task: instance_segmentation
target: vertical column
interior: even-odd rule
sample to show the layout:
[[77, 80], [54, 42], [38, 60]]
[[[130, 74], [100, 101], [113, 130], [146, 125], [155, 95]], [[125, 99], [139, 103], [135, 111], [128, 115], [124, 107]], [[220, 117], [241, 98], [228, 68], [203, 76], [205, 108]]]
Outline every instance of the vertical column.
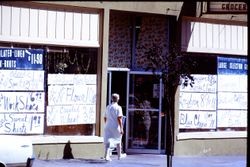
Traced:
[[103, 128], [104, 124], [103, 117], [103, 111], [105, 111], [106, 107], [107, 86], [107, 69], [108, 65], [109, 49], [109, 27], [110, 9], [105, 7], [100, 17], [100, 46], [98, 60], [98, 87], [97, 98], [101, 98], [97, 100], [97, 119], [96, 124], [97, 122], [97, 127], [100, 127], [100, 129], [96, 129], [97, 136], [98, 135], [104, 136], [103, 135]]

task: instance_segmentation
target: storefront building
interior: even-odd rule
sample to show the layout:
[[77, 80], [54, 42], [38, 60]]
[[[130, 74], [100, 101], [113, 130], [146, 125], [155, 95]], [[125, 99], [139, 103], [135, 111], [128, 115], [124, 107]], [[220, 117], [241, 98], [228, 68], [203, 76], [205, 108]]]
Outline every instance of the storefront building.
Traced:
[[[247, 58], [248, 54], [248, 42], [247, 38], [248, 34], [247, 21], [245, 20], [236, 21], [230, 19], [237, 18], [241, 18], [247, 11], [247, 7], [245, 3], [233, 2], [235, 3], [221, 2], [208, 2], [199, 5], [204, 7], [198, 13], [199, 17], [182, 17], [182, 29], [181, 43], [182, 51], [189, 54], [193, 60], [199, 64], [197, 69], [193, 71], [193, 75], [196, 81], [193, 88], [181, 86], [177, 94], [176, 108], [175, 127], [176, 138], [175, 145], [175, 154], [196, 155], [245, 155], [247, 151], [246, 148], [247, 130], [248, 100], [247, 95], [248, 91], [247, 87], [248, 77], [248, 62]], [[232, 14], [229, 21], [228, 19], [219, 20], [215, 18], [218, 13], [227, 15]]]
[[[111, 9], [120, 9], [120, 3], [114, 5], [104, 2], [85, 3], [75, 2], [52, 2], [1, 2], [1, 77], [1, 92], [2, 96], [1, 105], [1, 134], [17, 134], [32, 138], [36, 156], [43, 159], [62, 158], [65, 144], [70, 141], [74, 157], [101, 157], [103, 153], [103, 113], [108, 103], [108, 86], [107, 81], [109, 74], [121, 69], [130, 72], [131, 62], [126, 62], [121, 66], [112, 60], [113, 52], [108, 39], [113, 37], [109, 32], [120, 33], [109, 25], [121, 20], [111, 13]], [[161, 3], [156, 5], [155, 9], [150, 7], [151, 3], [145, 5], [142, 10], [132, 3], [127, 3], [121, 7], [132, 11], [153, 13], [158, 9], [158, 13], [165, 14], [165, 6], [163, 9]], [[159, 153], [164, 149], [158, 136], [161, 129], [158, 125], [158, 121], [161, 117], [156, 114], [152, 124], [158, 128], [153, 131], [157, 135], [155, 141], [151, 140], [153, 151], [148, 151]], [[182, 3], [162, 3], [173, 10], [168, 14], [176, 16]], [[168, 21], [163, 17], [159, 21], [163, 20], [161, 33], [167, 36]], [[129, 33], [136, 28], [134, 23], [134, 27], [126, 26], [128, 38], [132, 43], [132, 39]], [[127, 96], [121, 92], [117, 92], [122, 95], [123, 107], [127, 105]], [[130, 23], [137, 18], [131, 18], [117, 26], [124, 28], [123, 24]], [[154, 102], [157, 107], [155, 113], [160, 110], [160, 102], [159, 98]], [[130, 145], [140, 150], [144, 145], [137, 147], [138, 139]], [[151, 21], [157, 17], [148, 16]], [[143, 70], [137, 70], [133, 75], [141, 72]], [[138, 138], [145, 134], [140, 134], [133, 138]], [[130, 42], [127, 52], [132, 48]], [[142, 68], [143, 61], [137, 67]], [[128, 108], [124, 108], [124, 116]], [[145, 25], [150, 24], [146, 19]], [[160, 97], [158, 89], [158, 94], [153, 96]], [[148, 79], [153, 80], [151, 75]]]
[[[100, 71], [98, 63], [100, 60], [100, 22], [101, 18], [100, 11], [96, 10], [91, 10], [70, 8], [59, 8], [55, 6], [44, 5], [40, 6], [35, 4], [29, 3], [5, 4], [1, 4], [1, 95], [1, 134], [14, 134], [27, 136], [32, 139], [37, 158], [58, 158], [62, 157], [64, 145], [68, 140], [75, 143], [92, 143], [89, 147], [93, 150], [99, 147], [97, 144], [102, 142], [102, 138], [96, 136], [96, 122], [100, 122], [97, 116], [100, 110], [97, 106], [98, 99], [97, 94], [99, 87], [96, 83], [100, 83]], [[83, 152], [87, 150], [82, 147]]]
[[[62, 158], [65, 145], [70, 140], [73, 156], [77, 158], [99, 157], [103, 156], [103, 112], [110, 101], [111, 93], [119, 93], [121, 97], [120, 103], [126, 118], [126, 127], [123, 142], [124, 150], [128, 153], [148, 153], [165, 154], [166, 146], [166, 108], [164, 108], [163, 85], [162, 80], [156, 77], [154, 73], [146, 70], [148, 62], [144, 55], [145, 48], [150, 48], [154, 44], [162, 46], [164, 54], [168, 52], [169, 47], [173, 42], [177, 32], [179, 16], [182, 9], [183, 2], [145, 2], [142, 6], [141, 2], [59, 2], [9, 2], [1, 2], [0, 41], [0, 73], [1, 77], [0, 88], [1, 97], [0, 102], [0, 134], [16, 134], [25, 136], [32, 139], [37, 158], [46, 159]], [[175, 133], [176, 139], [174, 147], [174, 155], [205, 154], [245, 154], [246, 139], [247, 91], [246, 87], [247, 77], [247, 38], [247, 29], [245, 23], [239, 22], [213, 23], [213, 19], [201, 20], [183, 16], [181, 30], [181, 46], [183, 52], [190, 52], [193, 58], [201, 63], [201, 67], [208, 62], [211, 68], [197, 70], [193, 73], [201, 83], [206, 85], [207, 90], [200, 90], [199, 84], [193, 89], [179, 89], [176, 95]], [[192, 96], [200, 105], [199, 96], [207, 97], [204, 107], [186, 104], [186, 100]], [[219, 68], [228, 63], [244, 67], [235, 71]], [[225, 83], [233, 77], [237, 77], [240, 82]], [[227, 105], [236, 95], [240, 101]], [[203, 33], [211, 29], [215, 32], [212, 36]], [[220, 101], [221, 97], [233, 97], [225, 101]], [[201, 121], [194, 124], [192, 120], [199, 117]], [[217, 39], [216, 33], [224, 31]], [[234, 85], [242, 89], [233, 89]], [[228, 121], [220, 121], [226, 117]], [[231, 145], [226, 149], [217, 146], [225, 147]], [[198, 61], [205, 58], [207, 61]], [[203, 46], [205, 40], [207, 45]]]

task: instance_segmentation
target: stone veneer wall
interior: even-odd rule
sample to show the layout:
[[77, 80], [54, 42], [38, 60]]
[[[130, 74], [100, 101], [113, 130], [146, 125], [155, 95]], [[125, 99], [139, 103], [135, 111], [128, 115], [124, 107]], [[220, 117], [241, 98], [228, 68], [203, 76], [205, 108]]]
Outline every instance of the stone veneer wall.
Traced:
[[[132, 68], [131, 62], [132, 52], [132, 15], [120, 14], [114, 14], [110, 13], [110, 19], [109, 52], [109, 61], [108, 66], [111, 67], [128, 68]], [[145, 49], [140, 48], [140, 46], [152, 47], [153, 43], [163, 48], [163, 54], [165, 54], [167, 50], [168, 42], [168, 21], [166, 16], [151, 15], [153, 16], [142, 16], [141, 25], [140, 31], [138, 35], [136, 50], [135, 64], [135, 68], [139, 68], [139, 69], [147, 67], [147, 59], [144, 55]]]
[[131, 48], [132, 44], [131, 31], [131, 19], [129, 15], [119, 15], [110, 13], [110, 20], [109, 39], [109, 59], [108, 66], [111, 67], [128, 68], [130, 67], [131, 59]]
[[[140, 32], [138, 37], [136, 53], [136, 68], [145, 68], [147, 65], [147, 59], [145, 55], [144, 54], [146, 50], [154, 45], [152, 44], [162, 47], [163, 51], [162, 54], [166, 54], [167, 50], [168, 42], [168, 24], [167, 19], [166, 17], [152, 16], [143, 16], [142, 19]], [[145, 46], [146, 48], [147, 49], [142, 49], [141, 46]]]

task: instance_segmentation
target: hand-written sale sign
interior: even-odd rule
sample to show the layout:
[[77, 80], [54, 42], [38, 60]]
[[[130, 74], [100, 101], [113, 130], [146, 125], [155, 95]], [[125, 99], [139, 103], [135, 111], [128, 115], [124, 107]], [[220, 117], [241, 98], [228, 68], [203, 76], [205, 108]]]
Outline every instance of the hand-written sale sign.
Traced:
[[[195, 82], [192, 87], [190, 86], [185, 87], [184, 85], [181, 85], [180, 90], [182, 92], [211, 92], [215, 93], [217, 90], [217, 76], [215, 75], [205, 75], [197, 74], [193, 74], [194, 82]], [[182, 81], [183, 83], [183, 80]]]
[[96, 113], [96, 75], [91, 74], [91, 75], [85, 74], [87, 75], [77, 74], [53, 74], [48, 76], [48, 95], [47, 118], [47, 126], [62, 125], [85, 124], [91, 124], [95, 123]]
[[44, 114], [33, 114], [29, 113], [29, 114], [3, 113], [5, 114], [0, 114], [0, 133], [3, 134], [39, 134], [43, 133], [44, 123]]
[[179, 114], [179, 128], [183, 128], [194, 129], [198, 128], [198, 129], [202, 128], [203, 129], [212, 129], [216, 128], [216, 113], [214, 112], [196, 111], [180, 111]]
[[0, 114], [8, 112], [8, 113], [12, 112], [13, 113], [23, 113], [23, 112], [27, 113], [35, 112], [39, 112], [43, 113], [44, 111], [44, 92], [0, 92]]
[[0, 70], [0, 90], [11, 91], [15, 90], [22, 91], [44, 91], [44, 71], [28, 70]]
[[215, 111], [216, 109], [216, 94], [214, 93], [201, 93], [193, 92], [195, 93], [189, 92], [180, 92], [180, 96], [179, 109], [182, 110], [211, 110]]
[[48, 85], [96, 85], [96, 75], [94, 74], [79, 74], [75, 75], [69, 74], [49, 74], [48, 77]]
[[193, 87], [185, 87], [181, 86], [180, 90], [179, 107], [179, 128], [182, 129], [212, 129], [216, 128], [216, 117], [217, 97], [216, 93], [217, 87], [217, 76], [215, 75], [201, 75], [193, 74], [195, 83]]
[[247, 127], [247, 114], [248, 114], [247, 110], [218, 110], [218, 116], [217, 114], [218, 120], [222, 120], [220, 121], [218, 121], [218, 127]]
[[95, 104], [96, 102], [96, 85], [52, 85], [48, 87], [48, 99], [49, 105], [65, 105], [84, 104]]
[[96, 121], [96, 105], [61, 105], [59, 106], [48, 106], [47, 109], [47, 116], [48, 114], [47, 121], [47, 125], [50, 126], [60, 125], [79, 124], [94, 124]]

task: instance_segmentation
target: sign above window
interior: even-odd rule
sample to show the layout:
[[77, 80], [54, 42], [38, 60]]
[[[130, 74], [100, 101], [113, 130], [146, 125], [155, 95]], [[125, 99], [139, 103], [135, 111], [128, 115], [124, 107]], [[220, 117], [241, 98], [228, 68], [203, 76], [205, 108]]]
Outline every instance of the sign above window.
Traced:
[[207, 7], [209, 12], [224, 13], [230, 14], [233, 13], [247, 13], [248, 7], [247, 8], [247, 3], [241, 2], [225, 2], [221, 1], [223, 2], [208, 2], [208, 3]]
[[0, 48], [0, 69], [25, 69], [25, 70], [29, 69], [42, 70], [43, 68], [43, 50], [41, 49], [22, 49], [4, 48]]

